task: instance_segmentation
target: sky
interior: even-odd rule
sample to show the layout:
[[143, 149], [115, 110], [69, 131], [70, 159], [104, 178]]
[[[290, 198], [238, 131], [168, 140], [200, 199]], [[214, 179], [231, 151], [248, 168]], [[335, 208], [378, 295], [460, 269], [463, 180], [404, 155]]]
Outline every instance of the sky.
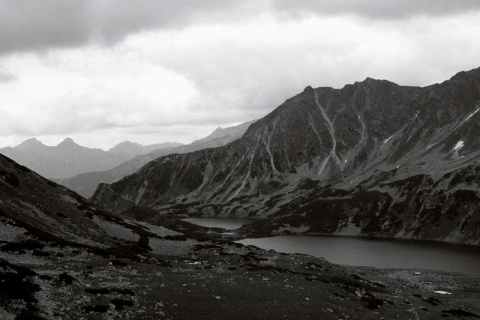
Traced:
[[328, 86], [337, 88], [369, 77], [389, 80], [402, 85], [424, 86], [446, 80], [458, 72], [480, 67], [480, 0], [297, 0], [175, 0], [0, 0], [0, 147], [17, 144], [30, 137], [35, 137], [47, 144], [54, 145], [71, 136], [78, 144], [106, 149], [124, 140], [150, 144], [170, 141], [186, 143], [205, 136], [219, 126], [225, 127], [263, 117], [289, 98], [300, 92], [307, 86]]

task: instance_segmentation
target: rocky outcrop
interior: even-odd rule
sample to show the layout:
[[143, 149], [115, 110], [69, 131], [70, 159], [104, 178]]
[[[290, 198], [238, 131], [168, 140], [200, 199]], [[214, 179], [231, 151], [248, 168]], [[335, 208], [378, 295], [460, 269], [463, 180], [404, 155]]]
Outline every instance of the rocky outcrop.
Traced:
[[[100, 185], [94, 196], [94, 201], [111, 210], [121, 212], [135, 205], [166, 211], [203, 215], [271, 217], [261, 228], [270, 232], [296, 232], [293, 224], [305, 226], [297, 230], [327, 233], [342, 233], [347, 225], [357, 234], [435, 239], [478, 244], [479, 236], [475, 229], [478, 212], [473, 204], [480, 199], [480, 189], [477, 183], [480, 145], [480, 68], [467, 72], [462, 72], [442, 83], [426, 87], [403, 87], [387, 81], [370, 79], [337, 89], [308, 87], [300, 94], [288, 100], [267, 116], [251, 125], [243, 138], [223, 147], [179, 155], [171, 155], [152, 161], [136, 173], [110, 185]], [[321, 225], [329, 220], [327, 227]]]

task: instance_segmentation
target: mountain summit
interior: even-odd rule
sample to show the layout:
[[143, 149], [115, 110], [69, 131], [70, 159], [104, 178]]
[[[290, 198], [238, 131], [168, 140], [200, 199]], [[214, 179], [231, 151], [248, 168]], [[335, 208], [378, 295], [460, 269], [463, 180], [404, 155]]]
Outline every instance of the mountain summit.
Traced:
[[57, 148], [60, 149], [67, 150], [79, 147], [82, 147], [76, 143], [72, 138], [67, 138], [62, 141], [62, 142], [57, 145]]

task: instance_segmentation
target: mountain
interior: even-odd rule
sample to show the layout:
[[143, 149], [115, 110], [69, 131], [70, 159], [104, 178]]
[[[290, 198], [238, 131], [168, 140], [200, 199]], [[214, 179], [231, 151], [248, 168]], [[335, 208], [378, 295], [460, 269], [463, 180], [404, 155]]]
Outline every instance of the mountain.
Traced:
[[150, 152], [153, 150], [182, 145], [175, 143], [169, 143], [147, 146], [143, 146], [129, 142], [123, 142], [114, 147], [107, 152], [99, 149], [94, 149], [81, 146], [74, 142], [71, 138], [67, 138], [56, 146], [48, 146], [33, 138], [25, 141], [13, 148], [9, 147], [0, 149], [0, 153], [8, 157], [48, 178], [68, 178], [85, 172], [89, 172], [95, 170], [105, 170], [110, 169], [138, 155]]
[[466, 72], [461, 72], [445, 82], [425, 87], [400, 86], [385, 80], [368, 79], [336, 89], [324, 87], [314, 89], [309, 86], [301, 93], [285, 102], [267, 116], [251, 125], [242, 138], [223, 147], [184, 154], [174, 154], [152, 161], [133, 174], [112, 184], [101, 184], [92, 199], [109, 210], [121, 212], [133, 206], [147, 207], [166, 213], [182, 213], [207, 216], [244, 216], [269, 218], [253, 225], [244, 231], [259, 235], [303, 232], [413, 238], [480, 244], [480, 177], [480, 68]]
[[218, 128], [210, 135], [202, 139], [194, 141], [190, 144], [176, 147], [164, 148], [142, 155], [136, 157], [119, 165], [112, 169], [104, 171], [97, 171], [80, 174], [68, 179], [58, 179], [57, 182], [77, 192], [87, 198], [91, 197], [100, 183], [109, 183], [117, 181], [128, 175], [132, 174], [149, 162], [160, 157], [170, 154], [179, 154], [193, 152], [199, 150], [223, 146], [237, 139], [241, 138], [248, 128], [254, 121], [250, 121], [233, 127], [225, 128]]

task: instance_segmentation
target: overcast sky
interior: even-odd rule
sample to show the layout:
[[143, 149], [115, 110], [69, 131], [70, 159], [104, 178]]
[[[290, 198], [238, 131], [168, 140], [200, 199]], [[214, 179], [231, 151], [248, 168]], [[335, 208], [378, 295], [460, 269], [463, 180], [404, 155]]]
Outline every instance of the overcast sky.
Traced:
[[427, 85], [448, 79], [459, 71], [480, 67], [480, 1], [476, 0], [297, 0], [174, 0], [0, 0], [0, 146], [14, 145], [30, 137], [36, 137], [48, 144], [56, 144], [68, 136], [87, 146], [107, 148], [125, 139], [145, 144], [172, 141], [188, 143], [209, 133], [219, 126], [227, 126], [262, 117], [290, 97], [302, 91], [307, 85], [340, 87], [370, 77], [390, 80], [403, 85]]

